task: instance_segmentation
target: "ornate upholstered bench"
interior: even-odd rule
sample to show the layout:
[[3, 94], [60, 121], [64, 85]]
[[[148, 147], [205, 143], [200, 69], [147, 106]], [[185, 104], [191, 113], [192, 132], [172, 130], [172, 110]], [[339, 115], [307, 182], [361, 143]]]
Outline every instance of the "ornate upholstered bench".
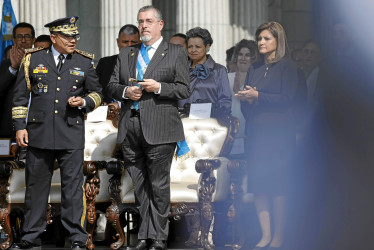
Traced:
[[[182, 118], [186, 140], [191, 150], [191, 156], [185, 160], [177, 159], [173, 160], [171, 168], [171, 207], [170, 218], [180, 219], [182, 215], [199, 213], [201, 220], [201, 224], [197, 230], [200, 231], [201, 235], [199, 243], [206, 249], [212, 249], [213, 245], [209, 242], [208, 237], [209, 231], [214, 215], [214, 204], [228, 199], [229, 193], [230, 180], [227, 168], [229, 160], [226, 156], [228, 156], [232, 146], [234, 136], [238, 129], [238, 120], [230, 116], [225, 116], [218, 119], [213, 118], [200, 120], [193, 120], [186, 118]], [[108, 209], [106, 214], [108, 221], [112, 224], [116, 231], [119, 239], [111, 245], [111, 249], [117, 249], [123, 246], [125, 242], [125, 237], [119, 217], [122, 212], [129, 211], [136, 211], [133, 185], [131, 179], [122, 161], [114, 161], [107, 164], [107, 172], [113, 175], [110, 180], [110, 192], [112, 203]]]

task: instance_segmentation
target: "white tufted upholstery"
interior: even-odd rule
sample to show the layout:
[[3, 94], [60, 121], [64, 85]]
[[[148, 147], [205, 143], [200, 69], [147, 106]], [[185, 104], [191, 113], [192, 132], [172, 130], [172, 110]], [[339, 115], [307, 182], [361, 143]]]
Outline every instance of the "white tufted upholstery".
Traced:
[[[25, 193], [26, 189], [25, 178], [25, 169], [14, 169], [12, 174], [9, 180], [9, 192], [7, 198], [8, 203], [24, 203]], [[60, 203], [61, 199], [60, 192], [61, 194], [60, 175], [60, 170], [58, 169], [54, 171], [51, 182], [51, 187], [50, 194], [48, 199], [50, 203]]]
[[[112, 124], [112, 121], [108, 120], [106, 121], [93, 123], [85, 121], [85, 138], [84, 161], [91, 161], [95, 160], [99, 161], [106, 161], [115, 160], [112, 156], [113, 151], [116, 144], [117, 130]], [[26, 189], [25, 180], [25, 169], [14, 169], [9, 182], [9, 191], [7, 198], [8, 203], [24, 203], [24, 197]], [[61, 185], [60, 170], [58, 169], [54, 171], [51, 183], [51, 188], [49, 198], [49, 203], [61, 203]], [[100, 191], [96, 199], [96, 202], [108, 202], [110, 197], [108, 189], [109, 179], [110, 177], [105, 170], [99, 170], [100, 184]]]
[[[171, 203], [185, 202], [198, 203], [198, 186], [200, 175], [195, 169], [195, 162], [201, 159], [208, 159], [217, 158], [221, 160], [221, 167], [214, 171], [216, 179], [216, 190], [213, 196], [213, 202], [225, 200], [229, 193], [229, 175], [227, 169], [228, 159], [219, 156], [227, 135], [228, 129], [224, 126], [219, 125], [216, 119], [193, 120], [186, 118], [182, 119], [186, 141], [191, 150], [191, 157], [183, 161], [174, 159], [172, 163], [170, 175], [171, 181]], [[134, 203], [135, 201], [133, 186], [129, 174], [124, 170], [121, 182], [121, 195], [123, 203]]]

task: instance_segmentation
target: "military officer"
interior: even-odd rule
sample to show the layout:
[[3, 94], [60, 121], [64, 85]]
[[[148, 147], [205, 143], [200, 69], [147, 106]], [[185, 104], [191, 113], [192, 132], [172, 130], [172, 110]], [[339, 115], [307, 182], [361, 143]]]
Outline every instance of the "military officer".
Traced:
[[[13, 244], [12, 249], [41, 249], [41, 241], [40, 237], [46, 226], [46, 211], [54, 162], [57, 160], [60, 168], [61, 178], [61, 217], [62, 223], [69, 233], [73, 249], [84, 249], [88, 236], [83, 226], [85, 218], [83, 188], [83, 179], [84, 119], [85, 113], [93, 110], [101, 104], [102, 96], [102, 89], [92, 62], [95, 55], [75, 49], [79, 34], [76, 24], [77, 17], [59, 19], [45, 25], [50, 31], [52, 46], [46, 49], [38, 48], [27, 50], [22, 62], [16, 82], [13, 102], [12, 115], [15, 125], [17, 142], [19, 146], [28, 148], [26, 160], [26, 174], [25, 217], [21, 242]], [[29, 105], [30, 92], [31, 96]]]

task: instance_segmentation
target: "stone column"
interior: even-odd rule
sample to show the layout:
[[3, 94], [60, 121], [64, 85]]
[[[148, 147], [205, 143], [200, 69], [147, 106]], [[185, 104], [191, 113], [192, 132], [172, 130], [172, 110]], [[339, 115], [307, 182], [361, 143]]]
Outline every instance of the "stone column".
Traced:
[[259, 0], [253, 0], [249, 1], [243, 0], [239, 0], [237, 1], [232, 1], [231, 10], [231, 17], [233, 29], [232, 34], [234, 44], [238, 42], [242, 39], [255, 39], [255, 32], [258, 26], [263, 23], [267, 21], [267, 1]]
[[101, 56], [108, 56], [119, 53], [116, 41], [118, 34], [119, 30], [123, 25], [130, 24], [137, 26], [137, 14], [139, 9], [144, 6], [153, 4], [151, 0], [139, 0], [135, 1], [129, 0], [100, 0], [101, 18]]
[[213, 43], [211, 47], [210, 53], [215, 61], [221, 64], [225, 65], [225, 50], [230, 47], [232, 43], [230, 19], [230, 0], [207, 0], [203, 1], [195, 0], [177, 0], [176, 31], [178, 33], [185, 33], [190, 29], [198, 26], [207, 29], [211, 34], [213, 39]]
[[224, 0], [208, 0], [204, 1], [192, 0], [177, 0], [176, 28], [176, 32], [186, 33], [191, 28], [199, 26], [209, 30], [213, 38], [213, 44], [210, 52], [215, 61], [221, 64], [225, 65], [226, 50], [244, 38], [253, 39], [254, 32], [258, 25], [266, 21], [267, 17], [267, 1], [259, 0], [238, 0], [234, 1]]
[[42, 34], [49, 34], [49, 30], [46, 28], [44, 28], [44, 25], [49, 22], [59, 18], [66, 17], [66, 0], [32, 0], [34, 1], [26, 0], [19, 0], [11, 2], [14, 9], [17, 18], [17, 22], [26, 22], [31, 24], [34, 26], [36, 33], [36, 37]]

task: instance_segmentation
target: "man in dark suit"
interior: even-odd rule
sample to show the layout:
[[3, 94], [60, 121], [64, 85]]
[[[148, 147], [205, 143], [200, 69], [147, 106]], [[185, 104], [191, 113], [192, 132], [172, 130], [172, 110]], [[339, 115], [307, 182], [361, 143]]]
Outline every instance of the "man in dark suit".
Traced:
[[127, 248], [136, 250], [149, 249], [166, 249], [166, 242], [168, 235], [168, 216], [170, 208], [170, 168], [176, 145], [176, 142], [184, 140], [183, 126], [177, 108], [177, 100], [189, 98], [189, 77], [186, 50], [179, 46], [170, 44], [163, 40], [161, 33], [164, 24], [160, 11], [152, 6], [145, 6], [138, 11], [138, 21], [142, 44], [134, 47], [128, 47], [120, 51], [114, 72], [108, 85], [108, 93], [114, 98], [122, 101], [118, 135], [117, 142], [122, 144], [122, 150], [125, 163], [132, 178], [141, 219], [137, 242], [136, 246]]
[[[117, 60], [118, 54], [115, 55], [101, 58], [98, 63], [96, 70], [100, 80], [100, 84], [102, 85], [104, 97], [104, 102], [108, 103], [112, 103], [114, 100], [107, 95], [106, 91], [106, 87], [108, 84], [115, 67]], [[122, 48], [124, 48], [128, 46], [132, 46], [140, 43], [139, 31], [137, 27], [131, 24], [127, 24], [122, 27], [119, 31], [117, 41], [117, 45], [120, 52]]]
[[56, 159], [60, 168], [61, 180], [61, 220], [69, 235], [73, 249], [85, 249], [88, 236], [83, 226], [85, 221], [83, 187], [83, 153], [85, 136], [84, 129], [84, 114], [98, 107], [102, 103], [101, 87], [95, 70], [93, 66], [93, 55], [76, 49], [76, 43], [79, 38], [79, 34], [76, 24], [77, 17], [59, 19], [45, 25], [51, 32], [50, 36], [53, 44], [50, 48], [39, 48], [27, 50], [17, 77], [13, 101], [12, 115], [16, 131], [16, 139], [19, 146], [28, 148], [26, 159], [26, 186], [23, 234], [21, 242], [13, 244], [12, 249], [40, 249], [41, 241], [40, 237], [46, 226], [46, 212], [54, 163]]
[[0, 72], [0, 117], [0, 138], [14, 138], [14, 134], [12, 122], [12, 116], [11, 112], [14, 87], [16, 79], [19, 66], [26, 49], [32, 48], [35, 38], [35, 31], [32, 25], [27, 23], [19, 23], [14, 27], [13, 32], [13, 40], [14, 44], [10, 50], [10, 59], [6, 59], [1, 63]]

